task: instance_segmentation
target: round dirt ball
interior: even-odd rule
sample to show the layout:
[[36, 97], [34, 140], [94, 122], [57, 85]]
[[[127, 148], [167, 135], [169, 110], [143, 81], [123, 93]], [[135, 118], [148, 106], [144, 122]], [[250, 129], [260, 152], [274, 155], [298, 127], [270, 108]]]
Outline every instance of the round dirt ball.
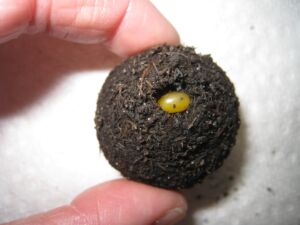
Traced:
[[[235, 139], [240, 122], [238, 111], [239, 102], [235, 94], [234, 87], [222, 69], [215, 63], [209, 55], [198, 55], [192, 47], [162, 45], [148, 50], [129, 58], [111, 72], [105, 82], [99, 95], [95, 119], [97, 134], [101, 149], [111, 165], [122, 173], [126, 178], [164, 188], [175, 189], [187, 188], [201, 182], [203, 178], [220, 167], [235, 143]], [[176, 107], [182, 108], [176, 113]], [[171, 103], [173, 107], [167, 107]]]

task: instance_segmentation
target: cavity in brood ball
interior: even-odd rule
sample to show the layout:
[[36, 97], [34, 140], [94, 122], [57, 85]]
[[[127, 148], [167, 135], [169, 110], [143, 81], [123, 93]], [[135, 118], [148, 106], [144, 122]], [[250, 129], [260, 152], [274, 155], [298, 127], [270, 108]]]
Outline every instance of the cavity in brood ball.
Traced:
[[101, 148], [111, 165], [117, 169], [127, 178], [165, 188], [177, 189], [190, 187], [202, 181], [204, 177], [213, 172], [222, 165], [223, 161], [228, 155], [235, 142], [235, 137], [239, 127], [238, 100], [235, 94], [233, 85], [220, 67], [214, 63], [210, 56], [204, 56], [196, 54], [193, 48], [178, 46], [171, 46], [163, 45], [149, 50], [129, 58], [111, 72], [104, 85], [99, 95], [95, 120], [97, 133]]

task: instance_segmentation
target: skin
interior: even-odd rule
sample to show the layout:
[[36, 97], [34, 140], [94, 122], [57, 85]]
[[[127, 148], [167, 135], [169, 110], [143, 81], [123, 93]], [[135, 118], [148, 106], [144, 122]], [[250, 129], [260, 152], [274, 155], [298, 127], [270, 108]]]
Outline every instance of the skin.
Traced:
[[[164, 18], [148, 0], [0, 0], [0, 44], [16, 38], [23, 34], [45, 33], [58, 38], [81, 43], [101, 43], [118, 55], [127, 56], [152, 46], [163, 43], [178, 44], [179, 40], [178, 34], [168, 21]], [[179, 193], [161, 189], [125, 180], [116, 180], [93, 187], [78, 196], [69, 204], [44, 213], [7, 223], [11, 225], [59, 224], [74, 225], [88, 224], [99, 225], [141, 225], [158, 224], [162, 225], [173, 224], [184, 217], [187, 207], [186, 201]]]

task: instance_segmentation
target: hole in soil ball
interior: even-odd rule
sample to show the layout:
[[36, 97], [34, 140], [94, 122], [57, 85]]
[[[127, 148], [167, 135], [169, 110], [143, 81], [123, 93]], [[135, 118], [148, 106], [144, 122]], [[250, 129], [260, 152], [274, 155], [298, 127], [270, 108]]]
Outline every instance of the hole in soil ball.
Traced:
[[185, 92], [179, 91], [172, 91], [160, 97], [158, 101], [159, 106], [165, 111], [169, 113], [174, 113], [181, 112], [185, 111], [188, 107], [190, 103], [190, 97]]
[[156, 89], [153, 90], [153, 92], [152, 96], [158, 100], [159, 99], [164, 95], [170, 92], [176, 92], [174, 91], [180, 92], [186, 90], [186, 86], [187, 86], [184, 80], [179, 81], [181, 82], [174, 82], [171, 84], [158, 84]]

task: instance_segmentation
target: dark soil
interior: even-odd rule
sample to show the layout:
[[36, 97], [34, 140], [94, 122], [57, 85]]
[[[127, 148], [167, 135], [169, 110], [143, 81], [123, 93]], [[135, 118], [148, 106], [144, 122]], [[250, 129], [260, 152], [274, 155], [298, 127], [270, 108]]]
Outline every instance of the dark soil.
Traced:
[[[197, 55], [193, 48], [180, 46], [168, 46], [164, 45], [149, 50], [129, 58], [110, 73], [99, 95], [95, 120], [97, 133], [101, 148], [111, 165], [117, 169], [127, 178], [164, 188], [179, 189], [190, 187], [202, 181], [204, 177], [213, 172], [222, 165], [223, 161], [228, 155], [235, 142], [235, 138], [240, 124], [238, 112], [239, 103], [234, 91], [234, 87], [222, 69], [215, 63], [209, 55]], [[190, 96], [191, 102], [187, 110], [179, 113], [170, 114], [162, 110], [157, 103], [159, 97], [171, 91], [183, 91]]]

